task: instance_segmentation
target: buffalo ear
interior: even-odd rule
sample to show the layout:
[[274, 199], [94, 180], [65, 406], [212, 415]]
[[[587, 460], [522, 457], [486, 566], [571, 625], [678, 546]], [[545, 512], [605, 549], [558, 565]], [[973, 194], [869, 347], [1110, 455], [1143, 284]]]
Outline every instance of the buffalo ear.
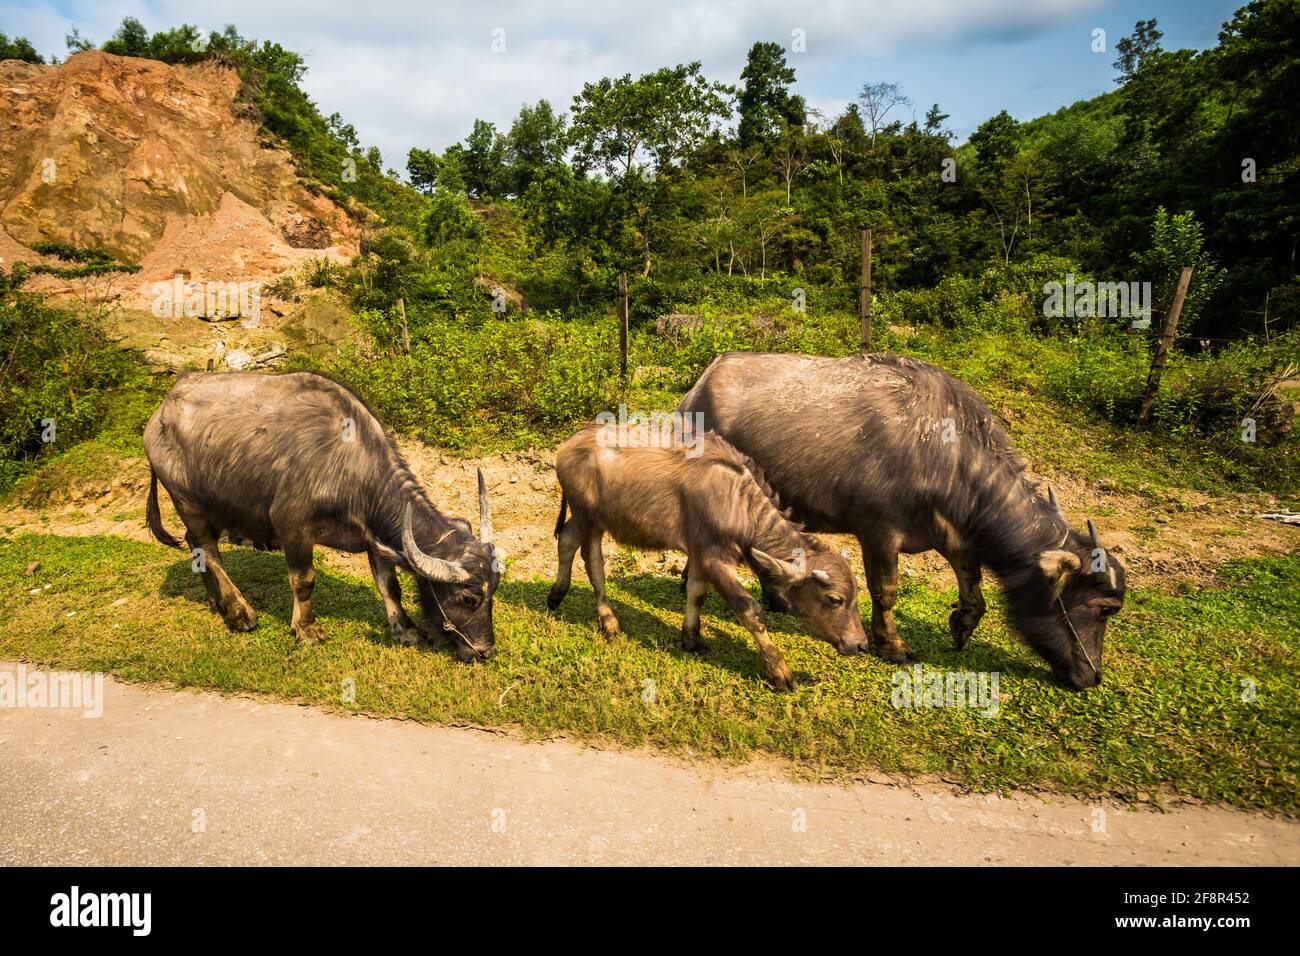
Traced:
[[769, 574], [777, 585], [785, 587], [798, 585], [806, 579], [807, 573], [792, 562], [783, 561], [757, 548], [752, 548], [751, 554], [757, 564]]
[[378, 540], [371, 540], [371, 547], [379, 556], [392, 563], [401, 565], [406, 563], [405, 558], [402, 554], [388, 547]]
[[1082, 565], [1080, 558], [1071, 552], [1063, 550], [1047, 550], [1039, 553], [1037, 557], [1038, 566], [1053, 587], [1055, 596], [1059, 597], [1070, 575], [1079, 571]]

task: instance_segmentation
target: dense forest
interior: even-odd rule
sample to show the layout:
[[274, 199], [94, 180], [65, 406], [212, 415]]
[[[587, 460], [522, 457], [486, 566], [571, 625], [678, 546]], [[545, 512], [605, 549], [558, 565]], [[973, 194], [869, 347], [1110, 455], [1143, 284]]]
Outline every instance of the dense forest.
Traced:
[[[298, 156], [304, 175], [364, 206], [377, 226], [365, 304], [382, 307], [398, 296], [470, 309], [470, 299], [455, 293], [459, 273], [499, 271], [539, 307], [567, 308], [608, 299], [619, 270], [643, 279], [639, 300], [646, 315], [692, 296], [684, 290], [725, 277], [799, 285], [840, 305], [850, 305], [858, 267], [858, 229], [875, 231], [874, 281], [883, 289], [914, 290], [1012, 268], [1034, 280], [1086, 275], [1103, 281], [1156, 283], [1156, 309], [1167, 301], [1177, 264], [1197, 266], [1182, 326], [1195, 339], [1227, 339], [1286, 330], [1300, 320], [1296, 259], [1300, 204], [1300, 5], [1293, 0], [1253, 0], [1223, 26], [1215, 49], [1165, 50], [1156, 20], [1145, 20], [1115, 45], [1116, 90], [1024, 123], [1001, 111], [956, 145], [940, 103], [923, 110], [889, 79], [866, 77], [856, 101], [839, 116], [817, 116], [796, 92], [796, 73], [779, 43], [755, 42], [741, 75], [731, 84], [708, 79], [694, 62], [587, 83], [565, 110], [544, 100], [522, 107], [508, 130], [479, 119], [464, 140], [440, 152], [414, 147], [405, 159], [407, 181], [425, 196], [415, 199], [339, 115], [323, 117], [303, 91], [304, 59], [274, 43], [244, 39], [233, 26], [205, 37], [191, 25], [153, 34], [129, 17], [102, 50], [175, 62], [222, 58], [240, 68], [247, 97]], [[40, 60], [28, 41], [5, 39], [1, 55]], [[67, 41], [73, 51], [93, 45], [74, 31]]]

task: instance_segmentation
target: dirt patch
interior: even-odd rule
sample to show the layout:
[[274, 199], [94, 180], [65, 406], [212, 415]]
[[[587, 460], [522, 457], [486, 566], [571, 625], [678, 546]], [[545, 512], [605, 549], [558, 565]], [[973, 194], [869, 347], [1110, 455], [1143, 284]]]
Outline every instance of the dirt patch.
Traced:
[[[1300, 528], [1258, 519], [1258, 513], [1277, 509], [1277, 501], [1264, 495], [1209, 496], [1183, 490], [1155, 500], [1119, 493], [1062, 474], [1050, 476], [1066, 514], [1077, 528], [1094, 516], [1106, 544], [1127, 564], [1131, 586], [1167, 589], [1216, 585], [1218, 567], [1228, 560], [1295, 553], [1300, 546]], [[462, 459], [416, 440], [398, 439], [399, 448], [442, 511], [477, 522], [476, 468], [483, 468], [488, 484], [497, 543], [507, 554], [511, 578], [553, 577], [555, 566], [553, 531], [560, 501], [552, 451], [543, 449]], [[25, 532], [65, 535], [116, 535], [137, 540], [152, 540], [142, 522], [148, 486], [148, 464], [143, 458], [124, 459], [112, 481], [77, 483], [45, 507], [34, 509], [11, 505], [0, 509], [0, 527], [10, 534]], [[607, 537], [605, 545], [613, 576], [631, 571], [677, 575], [684, 565], [684, 556], [675, 552], [641, 552], [617, 548]], [[950, 570], [937, 552], [903, 557], [903, 576], [923, 576], [942, 586], [956, 586]], [[324, 566], [364, 577], [368, 574], [366, 558], [321, 548], [316, 554]], [[849, 536], [827, 536], [853, 558], [861, 587], [865, 587], [857, 542]], [[181, 527], [164, 491], [160, 496], [165, 524], [175, 532]]]

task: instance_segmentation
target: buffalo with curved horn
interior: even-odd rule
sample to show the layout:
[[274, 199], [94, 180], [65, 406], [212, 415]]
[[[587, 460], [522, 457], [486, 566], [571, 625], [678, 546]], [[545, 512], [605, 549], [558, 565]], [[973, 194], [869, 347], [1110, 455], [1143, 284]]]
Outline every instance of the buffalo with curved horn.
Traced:
[[353, 553], [366, 552], [395, 641], [414, 645], [421, 634], [402, 607], [398, 566], [414, 574], [426, 624], [444, 634], [461, 661], [484, 659], [495, 653], [492, 607], [499, 576], [484, 476], [478, 471], [480, 534], [476, 539], [467, 520], [445, 516], [433, 505], [371, 409], [346, 386], [319, 374], [190, 373], [182, 375], [149, 421], [143, 443], [152, 468], [146, 524], [161, 543], [180, 546], [162, 526], [156, 487], [161, 481], [186, 528], [186, 540], [213, 604], [232, 630], [254, 629], [258, 617], [225, 572], [217, 544], [223, 533], [235, 542], [284, 551], [294, 598], [292, 629], [299, 643], [317, 643], [323, 636], [312, 611], [313, 549], [318, 544]]
[[1102, 545], [1091, 521], [1087, 537], [1069, 526], [1050, 491], [1045, 501], [1026, 479], [1008, 438], [980, 397], [964, 383], [935, 366], [907, 357], [884, 353], [836, 359], [801, 355], [730, 353], [719, 356], [680, 403], [678, 412], [702, 414], [704, 423], [757, 462], [781, 498], [810, 531], [854, 534], [862, 546], [872, 604], [871, 644], [886, 660], [905, 661], [912, 651], [898, 634], [894, 622], [899, 554], [939, 550], [956, 571], [960, 600], [949, 621], [954, 647], [962, 649], [985, 611], [980, 572], [986, 567], [1002, 580], [1010, 623], [1065, 684], [1077, 690], [1100, 684], [1102, 642], [1108, 618], [1122, 608], [1125, 587], [1124, 568]]

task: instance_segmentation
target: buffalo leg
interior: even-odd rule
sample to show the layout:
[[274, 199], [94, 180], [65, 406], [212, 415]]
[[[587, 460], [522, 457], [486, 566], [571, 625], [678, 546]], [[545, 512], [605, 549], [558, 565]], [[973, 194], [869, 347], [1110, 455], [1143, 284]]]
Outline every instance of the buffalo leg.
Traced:
[[763, 575], [759, 573], [759, 568], [751, 561], [748, 565], [759, 581], [761, 590], [762, 604], [764, 610], [774, 613], [791, 613], [792, 609], [787, 599], [765, 581]]
[[417, 643], [420, 633], [401, 605], [401, 586], [393, 563], [372, 552], [368, 552], [369, 564], [378, 590], [384, 602], [391, 635], [396, 642], [409, 646]]
[[601, 545], [604, 531], [599, 528], [592, 528], [587, 531], [582, 543], [583, 558], [587, 573], [594, 590], [598, 614], [603, 633], [610, 638], [620, 633], [620, 625], [606, 594], [603, 555]]
[[201, 574], [211, 602], [231, 630], [240, 631], [252, 631], [257, 625], [257, 615], [227, 574], [222, 563], [215, 536], [202, 517], [180, 514], [187, 527], [186, 539], [192, 552], [197, 550], [202, 552], [203, 560]]
[[952, 566], [957, 578], [959, 593], [959, 604], [948, 619], [954, 648], [962, 651], [985, 612], [986, 605], [981, 586], [982, 576], [980, 562], [961, 550], [946, 556]]
[[309, 542], [286, 542], [284, 551], [294, 600], [291, 628], [299, 644], [306, 645], [320, 643], [323, 639], [323, 633], [314, 616], [311, 601], [315, 580], [313, 561], [313, 545]]
[[547, 598], [548, 609], [555, 612], [570, 588], [573, 562], [583, 538], [583, 533], [578, 521], [571, 517], [561, 529], [557, 537], [558, 564], [555, 579]]
[[779, 647], [772, 641], [763, 621], [759, 604], [740, 583], [733, 568], [722, 562], [714, 561], [708, 565], [709, 577], [743, 625], [750, 631], [758, 647], [765, 676], [777, 691], [792, 691], [795, 687], [794, 677]]
[[865, 539], [860, 539], [872, 602], [872, 616], [871, 639], [873, 650], [883, 659], [900, 663], [908, 660], [913, 651], [897, 633], [893, 612], [897, 600], [898, 550], [893, 544], [882, 547]]
[[702, 607], [711, 585], [708, 579], [699, 568], [699, 562], [688, 562], [684, 578], [686, 595], [684, 616], [681, 635], [682, 646], [684, 650], [699, 653], [707, 649], [700, 635], [700, 616]]

